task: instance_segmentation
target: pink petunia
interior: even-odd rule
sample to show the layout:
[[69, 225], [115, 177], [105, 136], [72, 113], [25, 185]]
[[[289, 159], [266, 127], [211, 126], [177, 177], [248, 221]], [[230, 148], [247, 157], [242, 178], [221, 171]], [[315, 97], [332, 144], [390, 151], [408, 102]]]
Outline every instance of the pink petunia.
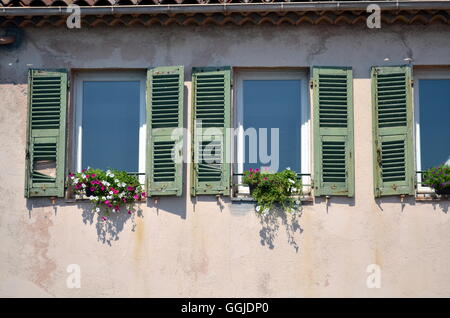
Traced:
[[128, 210], [128, 214], [132, 214], [132, 211], [130, 210]]
[[76, 175], [72, 173], [69, 173], [69, 177], [72, 177]]
[[139, 194], [138, 196], [137, 194], [132, 197], [136, 200], [140, 199], [139, 198]]
[[260, 170], [261, 169], [257, 168], [256, 167], [255, 172], [259, 172]]
[[250, 168], [249, 171], [252, 172], [254, 171], [253, 168]]
[[146, 192], [142, 192], [141, 196], [144, 198], [145, 196], [146, 198]]
[[104, 203], [104, 204], [109, 205], [110, 203], [110, 201], [109, 200], [105, 200]]
[[101, 190], [104, 191], [105, 189], [104, 185], [103, 187], [102, 185]]
[[95, 187], [91, 187], [90, 190], [91, 192], [92, 190], [92, 192], [96, 190]]
[[96, 174], [93, 174], [90, 176], [95, 177], [96, 177]]
[[268, 178], [266, 177], [264, 177], [264, 180], [268, 180]]
[[133, 191], [134, 189], [134, 187], [128, 186], [127, 189], [129, 191]]
[[106, 221], [107, 219], [104, 215], [102, 218], [103, 221]]

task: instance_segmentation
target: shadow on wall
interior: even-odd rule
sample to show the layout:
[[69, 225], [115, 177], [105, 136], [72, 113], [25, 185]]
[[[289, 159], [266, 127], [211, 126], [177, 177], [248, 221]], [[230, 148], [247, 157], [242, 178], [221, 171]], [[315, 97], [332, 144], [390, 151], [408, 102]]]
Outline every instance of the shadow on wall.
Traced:
[[284, 211], [280, 208], [271, 210], [268, 215], [259, 215], [260, 223], [262, 227], [259, 233], [261, 240], [260, 239], [261, 245], [269, 247], [271, 250], [275, 247], [274, 243], [279, 230], [281, 225], [285, 228], [288, 239], [288, 243], [298, 252], [299, 246], [294, 235], [298, 232], [300, 235], [303, 231], [300, 225], [299, 220], [302, 214], [295, 215]]
[[[82, 219], [84, 224], [89, 225], [95, 224], [98, 241], [104, 244], [111, 246], [113, 241], [119, 240], [120, 234], [123, 230], [126, 223], [130, 220], [132, 223], [132, 231], [135, 231], [136, 224], [135, 221], [136, 217], [144, 217], [141, 209], [133, 208], [129, 214], [125, 208], [116, 213], [111, 212], [107, 215], [102, 210], [99, 214], [95, 211], [95, 207], [89, 202], [77, 202], [76, 206], [82, 210]], [[54, 204], [47, 198], [35, 198], [31, 199], [27, 199], [27, 208], [29, 212], [29, 218], [32, 218], [32, 210], [35, 208], [42, 208], [49, 207], [53, 208], [54, 214], [57, 217], [58, 208], [70, 205], [64, 202], [64, 199], [57, 199]]]
[[117, 212], [109, 212], [107, 215], [103, 210], [99, 213], [95, 211], [95, 207], [89, 203], [78, 203], [77, 206], [83, 210], [82, 215], [83, 223], [91, 225], [95, 222], [96, 226], [98, 241], [104, 244], [111, 246], [113, 241], [119, 240], [119, 236], [128, 220], [131, 220], [132, 224], [131, 230], [134, 232], [136, 227], [135, 217], [143, 217], [142, 209], [137, 209], [134, 207], [130, 210], [123, 208]]

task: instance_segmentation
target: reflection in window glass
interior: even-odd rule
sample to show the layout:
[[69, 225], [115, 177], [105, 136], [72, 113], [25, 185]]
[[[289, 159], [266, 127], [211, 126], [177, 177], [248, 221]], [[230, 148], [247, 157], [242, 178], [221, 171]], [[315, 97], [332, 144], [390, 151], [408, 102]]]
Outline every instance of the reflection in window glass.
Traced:
[[450, 79], [440, 79], [432, 80], [425, 79], [419, 81], [420, 125], [421, 169], [424, 170], [445, 163], [450, 164]]
[[[289, 167], [295, 171], [300, 173], [300, 143], [301, 133], [300, 80], [245, 80], [243, 84], [243, 119], [244, 130], [252, 127], [259, 131], [259, 128], [267, 128], [267, 154], [270, 156], [272, 138], [270, 128], [279, 128], [279, 163], [278, 172]], [[262, 162], [259, 153], [257, 157], [258, 163], [249, 163], [249, 138], [246, 138], [245, 147], [245, 156], [244, 171], [253, 168], [260, 168], [271, 164]], [[260, 135], [258, 132], [258, 143]]]
[[140, 81], [83, 81], [82, 132], [82, 168], [90, 167], [104, 169], [110, 168], [133, 172], [138, 171], [139, 146], [139, 121], [140, 99]]

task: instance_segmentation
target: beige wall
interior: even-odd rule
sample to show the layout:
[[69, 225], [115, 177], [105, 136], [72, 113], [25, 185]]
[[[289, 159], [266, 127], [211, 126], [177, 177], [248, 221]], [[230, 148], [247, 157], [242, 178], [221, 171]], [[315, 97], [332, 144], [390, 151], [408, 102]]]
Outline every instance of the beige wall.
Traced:
[[[373, 198], [371, 114], [369, 66], [403, 64], [406, 57], [413, 58], [415, 65], [450, 65], [450, 26], [384, 26], [379, 30], [369, 30], [363, 27], [300, 26], [296, 27], [213, 27], [201, 28], [179, 27], [67, 29], [26, 29], [15, 49], [0, 49], [0, 296], [249, 296], [254, 297], [303, 296], [450, 296], [450, 234], [449, 201], [418, 203], [412, 197], [403, 203], [396, 197], [377, 200]], [[322, 199], [305, 206], [303, 214], [293, 222], [281, 215], [261, 221], [250, 204], [218, 204], [214, 196], [193, 200], [185, 194], [184, 198], [164, 198], [156, 203], [152, 200], [141, 204], [142, 217], [116, 218], [109, 228], [90, 214], [88, 203], [59, 201], [54, 205], [47, 199], [27, 199], [23, 197], [26, 118], [27, 68], [144, 68], [161, 65], [185, 65], [188, 81], [191, 67], [221, 65], [275, 67], [308, 67], [312, 65], [332, 65], [353, 66], [354, 75], [356, 195], [354, 199], [332, 198], [328, 206]], [[68, 264], [79, 264], [81, 268], [81, 289], [66, 288]], [[368, 264], [378, 264], [381, 268], [381, 289], [366, 288]]]

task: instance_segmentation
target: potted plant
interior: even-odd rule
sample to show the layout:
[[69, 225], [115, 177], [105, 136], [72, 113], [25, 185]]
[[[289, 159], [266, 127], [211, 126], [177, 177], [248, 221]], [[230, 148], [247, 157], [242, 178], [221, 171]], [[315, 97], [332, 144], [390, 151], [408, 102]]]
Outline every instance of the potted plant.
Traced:
[[298, 211], [300, 208], [300, 201], [296, 196], [301, 195], [301, 180], [297, 178], [297, 174], [288, 168], [286, 170], [275, 173], [263, 172], [259, 169], [250, 169], [244, 173], [243, 183], [249, 186], [251, 195], [256, 201], [256, 209], [258, 213], [266, 214], [277, 205], [281, 206], [284, 211], [291, 212]]
[[79, 173], [69, 173], [68, 182], [74, 189], [74, 193], [83, 197], [87, 197], [95, 205], [95, 211], [99, 213], [103, 210], [107, 216], [111, 211], [116, 212], [120, 211], [122, 207], [126, 206], [129, 214], [131, 214], [134, 203], [142, 198], [147, 197], [141, 186], [137, 177], [130, 175], [123, 171], [111, 170], [104, 171], [99, 169], [94, 169], [88, 168]]
[[446, 164], [431, 168], [425, 171], [423, 175], [422, 182], [423, 185], [431, 187], [435, 190], [436, 194], [443, 195], [450, 195], [450, 165]]

